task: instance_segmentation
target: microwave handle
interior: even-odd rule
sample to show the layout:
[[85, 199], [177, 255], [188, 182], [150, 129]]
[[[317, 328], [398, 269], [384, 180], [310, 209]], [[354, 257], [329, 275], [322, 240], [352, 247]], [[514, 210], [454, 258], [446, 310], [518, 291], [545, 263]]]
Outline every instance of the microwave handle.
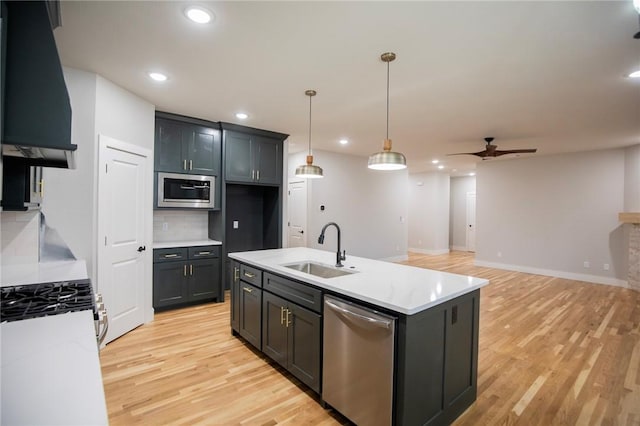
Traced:
[[180, 189], [187, 190], [203, 189], [207, 189], [210, 187], [206, 185], [196, 185], [188, 186], [182, 185], [181, 184]]

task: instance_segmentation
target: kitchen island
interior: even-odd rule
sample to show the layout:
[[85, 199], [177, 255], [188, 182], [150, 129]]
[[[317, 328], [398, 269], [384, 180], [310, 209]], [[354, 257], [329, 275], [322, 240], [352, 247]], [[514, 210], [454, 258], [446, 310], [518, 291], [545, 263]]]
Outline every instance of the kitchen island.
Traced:
[[325, 399], [322, 374], [324, 350], [341, 351], [340, 343], [323, 348], [323, 320], [326, 316], [322, 300], [333, 296], [380, 314], [396, 318], [392, 362], [392, 418], [379, 423], [401, 425], [448, 424], [458, 417], [476, 398], [480, 288], [488, 284], [487, 280], [357, 257], [348, 256], [342, 268], [335, 268], [336, 253], [306, 248], [291, 248], [248, 252], [230, 253], [233, 263], [231, 325], [234, 332], [281, 365]]

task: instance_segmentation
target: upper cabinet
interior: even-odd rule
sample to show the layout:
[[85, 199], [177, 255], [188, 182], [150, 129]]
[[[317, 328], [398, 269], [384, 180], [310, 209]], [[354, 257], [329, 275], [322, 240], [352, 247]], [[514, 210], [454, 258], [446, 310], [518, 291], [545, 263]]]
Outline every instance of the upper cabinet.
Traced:
[[155, 171], [201, 175], [219, 176], [221, 164], [221, 145], [220, 130], [215, 127], [218, 123], [212, 123], [208, 126], [190, 121], [182, 121], [156, 116], [155, 152]]
[[230, 182], [272, 185], [282, 185], [283, 142], [287, 135], [222, 123], [225, 152], [225, 181]]

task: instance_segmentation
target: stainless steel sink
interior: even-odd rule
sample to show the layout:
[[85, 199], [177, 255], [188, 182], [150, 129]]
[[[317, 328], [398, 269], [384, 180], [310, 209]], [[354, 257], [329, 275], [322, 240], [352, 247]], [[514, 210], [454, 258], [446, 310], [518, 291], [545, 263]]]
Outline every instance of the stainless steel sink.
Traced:
[[359, 271], [347, 270], [343, 268], [338, 268], [309, 261], [304, 261], [298, 263], [282, 265], [288, 268], [296, 270], [305, 273], [323, 278], [332, 278], [356, 273]]

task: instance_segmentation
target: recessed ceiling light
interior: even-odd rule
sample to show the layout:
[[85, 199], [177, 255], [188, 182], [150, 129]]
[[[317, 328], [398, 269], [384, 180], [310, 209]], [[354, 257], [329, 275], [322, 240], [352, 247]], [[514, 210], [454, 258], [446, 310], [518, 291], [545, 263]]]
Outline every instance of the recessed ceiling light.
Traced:
[[157, 72], [150, 72], [149, 71], [148, 76], [155, 81], [159, 82], [163, 82], [167, 80], [168, 78], [165, 74]]
[[239, 119], [243, 120], [248, 118], [248, 114], [241, 112], [239, 112], [235, 114], [235, 117]]
[[475, 174], [476, 173], [472, 172], [467, 175], [471, 176], [475, 176]]
[[350, 142], [346, 139], [340, 139], [339, 143], [343, 145], [345, 145], [349, 143]]
[[438, 164], [439, 162], [439, 160], [438, 159], [434, 159], [433, 161], [432, 159], [432, 164]]
[[638, 71], [635, 71], [629, 74], [628, 77], [633, 78], [640, 78], [640, 70], [636, 70]]
[[208, 23], [212, 21], [212, 13], [203, 8], [195, 6], [190, 6], [185, 11], [185, 15], [192, 21], [196, 23], [203, 24]]
[[439, 164], [438, 169], [444, 169], [444, 165], [440, 165]]

